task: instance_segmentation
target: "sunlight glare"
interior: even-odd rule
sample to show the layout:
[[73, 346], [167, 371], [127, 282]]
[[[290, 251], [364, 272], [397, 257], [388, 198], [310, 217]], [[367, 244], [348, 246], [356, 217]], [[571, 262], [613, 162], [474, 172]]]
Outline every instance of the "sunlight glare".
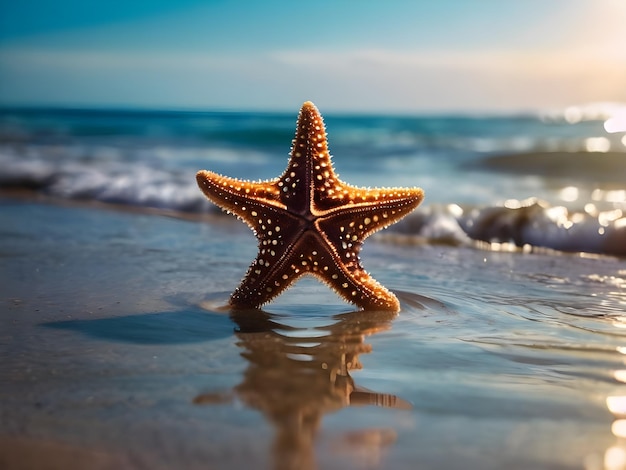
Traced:
[[622, 469], [626, 468], [626, 451], [622, 447], [614, 446], [607, 449], [605, 453], [604, 465], [606, 470], [613, 470]]
[[605, 200], [608, 202], [618, 203], [622, 202], [626, 202], [626, 190], [621, 189], [623, 190], [611, 190], [606, 192]]
[[463, 210], [459, 205], [455, 204], [450, 204], [446, 207], [448, 207], [448, 211], [455, 217], [460, 217], [462, 216], [464, 211]]
[[595, 204], [591, 203], [587, 203], [584, 207], [584, 211], [588, 214], [595, 217], [598, 213], [598, 210]]
[[563, 200], [568, 202], [572, 202], [577, 200], [579, 196], [579, 190], [577, 187], [573, 186], [569, 186], [562, 189], [561, 190], [559, 194], [559, 197]]
[[618, 419], [613, 422], [611, 428], [612, 433], [617, 437], [619, 437], [626, 438], [626, 419]]
[[605, 153], [609, 151], [611, 145], [609, 140], [605, 137], [591, 137], [586, 139], [585, 140], [585, 145], [586, 151], [591, 152], [600, 152]]
[[606, 399], [606, 405], [610, 412], [617, 416], [626, 416], [626, 396], [608, 396]]
[[614, 210], [599, 212], [598, 217], [598, 223], [605, 227], [609, 226], [611, 223], [621, 218], [623, 214], [619, 208]]
[[522, 202], [516, 199], [509, 199], [504, 202], [504, 206], [509, 209], [517, 209], [522, 207]]
[[564, 117], [566, 121], [570, 124], [575, 124], [579, 122], [583, 119], [583, 112], [580, 107], [575, 106], [571, 106], [566, 108], [564, 112]]
[[611, 133], [626, 132], [626, 108], [622, 108], [616, 112], [608, 119], [604, 123], [604, 127], [607, 133]]

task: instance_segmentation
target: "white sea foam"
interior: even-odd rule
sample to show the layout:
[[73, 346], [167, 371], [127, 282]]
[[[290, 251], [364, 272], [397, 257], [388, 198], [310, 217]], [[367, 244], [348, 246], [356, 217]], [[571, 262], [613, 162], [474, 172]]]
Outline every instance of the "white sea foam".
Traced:
[[47, 158], [37, 158], [23, 159], [23, 156], [4, 148], [0, 155], [0, 187], [14, 189], [33, 189], [50, 196], [67, 199], [90, 200], [117, 204], [195, 212], [210, 210], [211, 205], [197, 190], [192, 170], [187, 175], [183, 170], [174, 171], [152, 168], [143, 163], [128, 164], [117, 161], [89, 161], [71, 160], [51, 161]]

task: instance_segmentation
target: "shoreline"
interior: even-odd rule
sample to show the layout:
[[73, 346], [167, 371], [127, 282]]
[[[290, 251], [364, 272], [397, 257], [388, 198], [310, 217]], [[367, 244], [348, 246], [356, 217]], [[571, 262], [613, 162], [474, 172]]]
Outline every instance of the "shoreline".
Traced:
[[[575, 212], [568, 214], [567, 210], [554, 221], [548, 212], [558, 207], [545, 206], [542, 201], [531, 199], [516, 207], [492, 206], [465, 210], [460, 217], [445, 206], [427, 206], [420, 208], [390, 229], [380, 231], [372, 235], [370, 240], [396, 246], [420, 246], [429, 245], [466, 246], [483, 251], [537, 253], [549, 255], [570, 254], [581, 256], [600, 256], [626, 258], [626, 225], [621, 222], [625, 218], [602, 224], [597, 220], [585, 213], [586, 222]], [[165, 217], [195, 223], [204, 223], [248, 231], [248, 227], [235, 217], [215, 208], [209, 212], [187, 212], [176, 210], [81, 199], [70, 199], [47, 195], [28, 190], [0, 190], [0, 199], [29, 202], [71, 208], [91, 209], [130, 214]], [[595, 238], [587, 239], [593, 233]]]
[[223, 216], [219, 209], [209, 212], [187, 212], [173, 209], [159, 208], [127, 204], [105, 202], [93, 199], [89, 200], [85, 199], [73, 199], [43, 194], [34, 190], [18, 189], [6, 189], [0, 188], [0, 198], [44, 204], [72, 208], [90, 208], [115, 212], [144, 215], [160, 216], [189, 221], [196, 222], [224, 223], [228, 218]]

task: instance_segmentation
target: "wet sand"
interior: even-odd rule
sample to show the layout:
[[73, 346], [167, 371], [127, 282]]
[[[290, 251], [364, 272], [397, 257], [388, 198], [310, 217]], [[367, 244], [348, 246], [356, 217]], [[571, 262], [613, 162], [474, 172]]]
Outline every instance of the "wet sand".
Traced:
[[355, 311], [317, 281], [307, 278], [264, 311], [236, 316], [221, 308], [256, 252], [253, 236], [235, 220], [207, 224], [166, 217], [51, 205], [7, 199], [0, 201], [0, 323], [0, 464], [9, 469], [150, 468], [416, 468], [601, 468], [612, 448], [623, 449], [621, 440], [610, 431], [614, 416], [607, 407], [607, 397], [622, 397], [622, 386], [612, 375], [624, 366], [618, 348], [626, 344], [621, 328], [614, 326], [623, 310], [625, 266], [619, 259], [499, 253], [447, 246], [397, 246], [370, 242], [364, 251], [364, 264], [399, 296], [404, 310], [396, 317]]

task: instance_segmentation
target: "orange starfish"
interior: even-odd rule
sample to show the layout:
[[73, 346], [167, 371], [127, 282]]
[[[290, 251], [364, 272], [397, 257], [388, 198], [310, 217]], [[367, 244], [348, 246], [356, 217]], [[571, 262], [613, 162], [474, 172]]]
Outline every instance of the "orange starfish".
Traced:
[[373, 189], [353, 187], [343, 182], [335, 175], [327, 145], [327, 138], [322, 117], [313, 103], [305, 102], [300, 111], [287, 169], [279, 178], [263, 182], [250, 182], [227, 177], [208, 171], [199, 171], [196, 176], [199, 187], [212, 202], [242, 219], [254, 230], [259, 242], [259, 252], [240, 285], [230, 297], [230, 305], [235, 308], [256, 308], [272, 300], [302, 275], [311, 274], [318, 277], [346, 300], [364, 309], [399, 311], [400, 305], [396, 296], [371, 277], [361, 266], [358, 255], [364, 240], [373, 233], [399, 220], [418, 206], [424, 196], [421, 188], [387, 188]]

